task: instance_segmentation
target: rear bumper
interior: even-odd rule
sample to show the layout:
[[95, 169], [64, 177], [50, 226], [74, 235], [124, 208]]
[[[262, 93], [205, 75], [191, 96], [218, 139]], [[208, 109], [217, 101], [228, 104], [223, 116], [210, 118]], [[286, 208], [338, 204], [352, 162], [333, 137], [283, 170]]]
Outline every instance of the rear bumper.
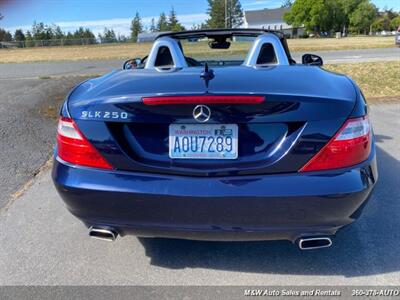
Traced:
[[285, 239], [294, 241], [301, 236], [332, 235], [341, 227], [351, 223], [358, 217], [372, 190], [377, 179], [376, 161], [374, 150], [369, 160], [351, 169], [319, 173], [206, 178], [145, 174], [115, 171], [103, 171], [69, 165], [56, 159], [53, 168], [53, 180], [58, 191], [70, 211], [88, 226], [111, 227], [121, 235], [132, 234], [141, 236], [164, 237], [210, 240], [266, 240]]

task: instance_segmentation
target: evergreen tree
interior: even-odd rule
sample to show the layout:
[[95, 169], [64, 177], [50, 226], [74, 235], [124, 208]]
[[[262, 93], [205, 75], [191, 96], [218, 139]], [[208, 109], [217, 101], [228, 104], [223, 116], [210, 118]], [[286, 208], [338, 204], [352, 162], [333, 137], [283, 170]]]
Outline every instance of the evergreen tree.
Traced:
[[184, 30], [184, 28], [179, 22], [175, 11], [173, 7], [172, 8], [168, 17], [168, 30], [171, 31], [180, 31]]
[[131, 31], [131, 39], [133, 42], [137, 42], [138, 36], [143, 30], [143, 27], [141, 19], [138, 12], [137, 11], [133, 20], [132, 20], [130, 29]]
[[99, 34], [98, 36], [102, 44], [103, 43], [113, 43], [117, 42], [117, 38], [115, 33], [113, 29], [108, 29], [106, 26], [104, 29], [103, 35]]
[[67, 39], [69, 38], [73, 40], [68, 43], [72, 44], [73, 41], [73, 44], [86, 44], [84, 45], [90, 44], [94, 44], [96, 43], [96, 39], [95, 36], [90, 29], [81, 27], [79, 27], [75, 32], [71, 34], [69, 32], [67, 35]]
[[64, 45], [73, 45], [78, 43], [80, 41], [75, 40], [74, 38], [74, 34], [73, 34], [70, 32], [69, 31], [66, 35], [66, 38], [64, 42]]
[[126, 36], [122, 34], [118, 34], [118, 35], [117, 39], [119, 43], [124, 43], [128, 41], [129, 40], [127, 36], [126, 38]]
[[53, 25], [52, 32], [52, 38], [55, 39], [60, 40], [64, 38], [65, 38], [65, 36], [64, 31], [63, 33], [60, 27], [60, 26]]
[[14, 34], [14, 40], [17, 41], [25, 41], [25, 36], [22, 30], [21, 29], [17, 29]]
[[27, 31], [26, 35], [25, 36], [25, 46], [28, 47], [33, 47], [34, 45], [33, 39], [32, 35], [30, 31]]
[[47, 25], [42, 22], [38, 23], [36, 23], [36, 20], [33, 24], [32, 29], [33, 40], [49, 40], [53, 38], [53, 31], [52, 27]]
[[239, 0], [227, 0], [227, 22], [228, 28], [236, 28], [240, 27], [243, 23], [243, 11], [240, 3]]
[[[239, 0], [208, 0], [208, 8], [207, 13], [209, 14], [209, 18], [206, 22], [206, 26], [209, 28], [233, 28], [240, 27], [243, 23], [243, 11]], [[227, 5], [225, 8], [225, 3]]]
[[167, 18], [164, 12], [160, 14], [157, 24], [157, 31], [168, 31], [169, 29]]
[[281, 8], [290, 8], [293, 4], [293, 0], [284, 0], [282, 3]]
[[153, 17], [151, 20], [150, 30], [149, 28], [150, 32], [156, 32], [157, 30], [156, 26], [155, 25], [155, 21]]
[[4, 29], [0, 28], [0, 41], [2, 41], [7, 42], [12, 41], [12, 34], [8, 31], [7, 31]]
[[13, 40], [17, 42], [17, 47], [21, 48], [24, 47], [25, 36], [22, 30], [21, 29], [17, 29], [14, 34]]
[[92, 31], [89, 29], [87, 28], [85, 29], [83, 34], [85, 39], [86, 39], [87, 44], [96, 44], [97, 42], [96, 43], [96, 38]]

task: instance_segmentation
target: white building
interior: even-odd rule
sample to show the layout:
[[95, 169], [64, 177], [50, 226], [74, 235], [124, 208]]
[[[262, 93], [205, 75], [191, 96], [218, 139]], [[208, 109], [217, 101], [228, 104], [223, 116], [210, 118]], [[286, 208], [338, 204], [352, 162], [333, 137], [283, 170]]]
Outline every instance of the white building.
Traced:
[[283, 15], [291, 9], [289, 8], [278, 8], [274, 9], [268, 9], [256, 10], [244, 11], [244, 28], [261, 28], [265, 29], [282, 31], [285, 34], [291, 37], [296, 37], [304, 34], [304, 28], [295, 28], [292, 26], [287, 24], [283, 19]]

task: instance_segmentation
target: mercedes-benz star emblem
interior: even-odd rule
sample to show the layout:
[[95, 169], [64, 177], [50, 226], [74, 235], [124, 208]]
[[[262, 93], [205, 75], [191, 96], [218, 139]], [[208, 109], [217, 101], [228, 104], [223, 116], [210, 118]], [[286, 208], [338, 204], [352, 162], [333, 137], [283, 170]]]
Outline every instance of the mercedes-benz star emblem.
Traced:
[[211, 117], [211, 113], [210, 108], [204, 105], [198, 105], [194, 108], [193, 112], [193, 116], [195, 120], [201, 123], [203, 123], [207, 122], [210, 118]]

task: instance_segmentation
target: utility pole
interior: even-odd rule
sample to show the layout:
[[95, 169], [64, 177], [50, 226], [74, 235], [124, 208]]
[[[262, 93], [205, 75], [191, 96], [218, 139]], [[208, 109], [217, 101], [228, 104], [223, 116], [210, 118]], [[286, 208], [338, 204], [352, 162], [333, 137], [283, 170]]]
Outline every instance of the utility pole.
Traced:
[[225, 28], [228, 28], [227, 24], [228, 22], [227, 23], [228, 19], [227, 12], [228, 12], [227, 5], [227, 1], [229, 0], [225, 0]]

